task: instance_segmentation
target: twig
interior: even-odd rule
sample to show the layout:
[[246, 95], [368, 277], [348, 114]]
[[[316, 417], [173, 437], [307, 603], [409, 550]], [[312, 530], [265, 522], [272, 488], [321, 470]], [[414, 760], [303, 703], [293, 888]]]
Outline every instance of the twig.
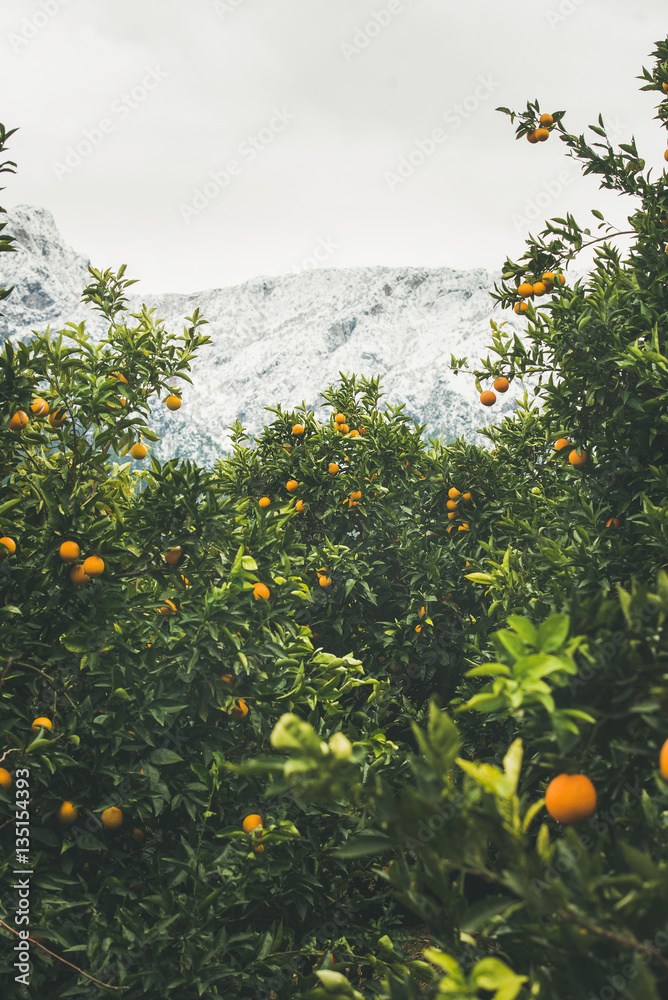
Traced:
[[633, 936], [624, 935], [611, 931], [606, 930], [592, 923], [569, 910], [558, 910], [555, 915], [564, 920], [571, 922], [596, 935], [611, 941], [623, 948], [630, 949], [645, 954], [668, 970], [668, 962], [651, 943], [642, 943]]
[[[112, 986], [104, 983], [92, 976], [86, 973], [78, 967], [61, 958], [39, 943], [32, 937], [28, 937], [29, 940], [57, 960], [69, 966], [87, 978], [95, 982], [104, 988], [115, 990], [125, 990], [130, 988], [126, 986]], [[16, 935], [20, 937], [19, 932], [7, 925], [4, 921], [0, 920], [0, 925]]]

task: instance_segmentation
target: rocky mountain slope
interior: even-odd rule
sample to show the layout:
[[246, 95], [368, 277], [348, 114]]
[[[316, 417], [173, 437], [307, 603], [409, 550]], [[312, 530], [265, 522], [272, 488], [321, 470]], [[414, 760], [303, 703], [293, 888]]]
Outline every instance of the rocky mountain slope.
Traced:
[[[203, 328], [214, 342], [202, 350], [192, 370], [193, 386], [183, 385], [183, 407], [172, 415], [156, 404], [154, 427], [163, 439], [153, 447], [158, 458], [189, 457], [209, 467], [229, 446], [228, 427], [238, 419], [253, 437], [274, 417], [263, 408], [280, 404], [284, 411], [303, 402], [321, 418], [329, 417], [319, 393], [342, 372], [380, 377], [386, 404], [406, 403], [404, 412], [427, 427], [424, 435], [452, 440], [460, 436], [486, 444], [475, 430], [513, 410], [520, 385], [487, 410], [480, 405], [472, 378], [449, 371], [450, 355], [467, 356], [472, 364], [485, 354], [491, 338], [489, 319], [506, 320], [519, 331], [523, 321], [494, 309], [488, 294], [496, 276], [481, 270], [369, 267], [313, 270], [189, 294], [166, 293], [146, 300], [170, 331], [181, 334], [185, 319], [197, 306], [209, 325]], [[13, 293], [0, 306], [0, 338], [30, 339], [33, 330], [58, 329], [68, 322], [86, 320], [90, 334], [103, 337], [105, 330], [101, 317], [79, 299], [89, 279], [88, 258], [65, 245], [48, 210], [20, 205], [6, 213], [7, 232], [15, 236], [18, 253], [0, 255], [0, 286], [15, 285]], [[138, 311], [144, 299], [137, 284], [129, 301], [130, 312]], [[94, 261], [95, 267], [117, 266], [117, 262]]]

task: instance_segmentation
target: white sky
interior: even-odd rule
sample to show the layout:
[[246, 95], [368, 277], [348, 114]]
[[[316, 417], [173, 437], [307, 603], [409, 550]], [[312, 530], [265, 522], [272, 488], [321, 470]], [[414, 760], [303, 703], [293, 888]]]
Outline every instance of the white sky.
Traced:
[[[535, 145], [516, 141], [509, 120], [494, 110], [499, 104], [519, 110], [537, 96], [543, 110], [567, 110], [566, 126], [579, 135], [601, 112], [626, 142], [635, 133], [641, 154], [661, 172], [666, 136], [655, 117], [656, 95], [638, 92], [640, 69], [668, 28], [664, 0], [503, 0], [188, 0], [3, 0], [0, 7], [1, 119], [7, 128], [19, 126], [8, 155], [20, 165], [16, 177], [5, 175], [4, 207], [26, 203], [51, 209], [64, 238], [101, 268], [127, 263], [129, 276], [142, 279], [137, 292], [195, 291], [293, 271], [318, 248], [323, 266], [395, 265], [499, 268], [507, 255], [517, 259], [524, 250], [526, 204], [538, 196], [545, 204], [540, 219], [573, 211], [583, 225], [595, 223], [588, 210], [597, 206], [622, 224], [634, 205], [598, 188], [596, 178], [583, 178], [557, 138]], [[386, 176], [438, 127], [444, 138], [410, 177], [391, 186]], [[66, 154], [105, 120], [107, 131], [76, 167], [67, 167]], [[210, 180], [231, 161], [238, 165], [223, 191]], [[152, 69], [156, 78], [148, 91], [141, 84]], [[198, 205], [187, 220], [182, 206]], [[208, 181], [208, 194], [193, 199]]]

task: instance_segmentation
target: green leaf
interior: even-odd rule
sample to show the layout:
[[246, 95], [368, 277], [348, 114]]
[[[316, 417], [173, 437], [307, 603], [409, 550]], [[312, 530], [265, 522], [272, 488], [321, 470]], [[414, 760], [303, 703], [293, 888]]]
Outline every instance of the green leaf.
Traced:
[[538, 633], [534, 625], [526, 617], [514, 615], [510, 615], [507, 620], [509, 625], [521, 636], [524, 641], [536, 647], [538, 639]]
[[537, 637], [536, 646], [541, 652], [548, 653], [554, 652], [562, 646], [568, 635], [570, 624], [570, 618], [566, 615], [553, 615], [544, 621], [539, 628]]
[[388, 851], [392, 846], [392, 841], [386, 835], [373, 831], [363, 831], [359, 835], [349, 838], [343, 845], [332, 852], [334, 856], [341, 858], [353, 858], [379, 854]]
[[517, 788], [523, 757], [523, 747], [521, 738], [517, 738], [513, 742], [503, 759], [504, 771], [508, 780], [508, 794], [514, 794]]

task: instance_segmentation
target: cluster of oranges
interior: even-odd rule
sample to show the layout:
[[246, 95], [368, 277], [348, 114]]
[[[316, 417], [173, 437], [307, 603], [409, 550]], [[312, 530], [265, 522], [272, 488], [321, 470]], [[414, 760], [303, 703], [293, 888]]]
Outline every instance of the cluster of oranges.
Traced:
[[[587, 776], [580, 774], [570, 774], [562, 773], [549, 782], [545, 796], [545, 806], [551, 817], [564, 825], [575, 825], [591, 817], [595, 811], [597, 804], [597, 795], [594, 785]], [[668, 738], [662, 745], [659, 757], [659, 766], [662, 777], [668, 782]]]
[[545, 141], [549, 138], [550, 130], [554, 120], [552, 115], [548, 113], [545, 113], [540, 116], [539, 123], [540, 121], [539, 127], [530, 131], [527, 135], [527, 140], [533, 144], [537, 142]]
[[262, 817], [257, 814], [249, 814], [244, 819], [242, 823], [242, 828], [244, 832], [251, 835], [253, 839], [253, 849], [256, 854], [264, 853], [265, 847], [260, 842], [263, 832], [264, 826]]
[[[497, 392], [504, 393], [509, 389], [510, 383], [506, 377], [500, 376], [495, 379], [493, 383], [493, 387]], [[487, 390], [480, 393], [480, 402], [486, 406], [492, 406], [496, 401], [497, 397], [494, 391]]]
[[555, 284], [557, 283], [563, 286], [565, 283], [565, 277], [563, 274], [550, 271], [545, 271], [539, 279], [532, 281], [525, 280], [517, 287], [517, 292], [523, 301], [515, 303], [514, 312], [519, 315], [528, 311], [529, 305], [527, 300], [536, 297], [540, 297], [553, 291]]
[[59, 548], [59, 556], [64, 563], [74, 563], [70, 570], [70, 579], [76, 586], [81, 586], [89, 582], [91, 578], [101, 576], [105, 568], [104, 561], [98, 556], [90, 556], [84, 560], [83, 564], [76, 563], [80, 556], [80, 547], [76, 542], [69, 540], [62, 542]]
[[[51, 414], [48, 402], [41, 397], [35, 397], [30, 407], [32, 415], [36, 418], [48, 417], [48, 421], [51, 426], [56, 429], [62, 426], [66, 418], [66, 413], [64, 409], [57, 409]], [[22, 410], [18, 410], [13, 413], [8, 423], [9, 429], [17, 433], [23, 431], [28, 425], [30, 420], [27, 414]]]
[[[581, 448], [579, 452], [574, 448], [569, 452], [568, 459], [571, 465], [575, 467], [582, 467], [587, 463], [588, 459], [587, 452]], [[558, 438], [554, 445], [555, 451], [560, 451], [570, 446], [571, 442], [566, 438]]]
[[[454, 522], [461, 514], [460, 504], [468, 505], [472, 500], [472, 493], [468, 492], [462, 493], [454, 487], [451, 487], [448, 492], [448, 500], [446, 503], [448, 521]], [[451, 533], [456, 526], [458, 531], [466, 531], [470, 530], [469, 524], [465, 522], [459, 525], [452, 523], [447, 527], [447, 532]], [[423, 616], [421, 611], [421, 617]]]
[[317, 570], [318, 577], [320, 588], [326, 588], [330, 587], [332, 583], [332, 579], [327, 575], [327, 571], [326, 567], [322, 567]]

